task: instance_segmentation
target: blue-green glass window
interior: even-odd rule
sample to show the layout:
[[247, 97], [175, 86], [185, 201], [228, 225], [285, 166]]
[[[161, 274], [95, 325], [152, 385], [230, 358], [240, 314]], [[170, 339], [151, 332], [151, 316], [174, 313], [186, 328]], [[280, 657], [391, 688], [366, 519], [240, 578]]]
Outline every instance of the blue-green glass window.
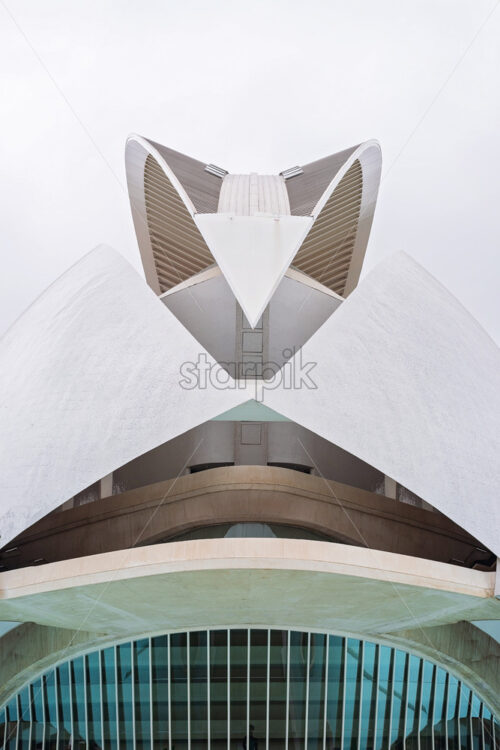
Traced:
[[228, 633], [225, 629], [210, 632], [210, 728], [211, 750], [227, 748], [228, 722], [228, 666], [227, 662], [228, 652]]
[[423, 661], [422, 684], [422, 695], [420, 713], [420, 728], [421, 750], [432, 750], [433, 728], [433, 712], [435, 701], [435, 692], [436, 666], [429, 662]]
[[272, 630], [270, 634], [270, 675], [269, 716], [269, 730], [270, 746], [284, 749], [287, 730], [286, 720], [287, 716], [286, 704], [288, 664], [288, 644], [289, 632]]
[[72, 726], [72, 709], [70, 675], [70, 661], [57, 667], [56, 671], [57, 681], [57, 687], [60, 716], [59, 733], [59, 745], [60, 749], [67, 747], [69, 740], [73, 733]]
[[363, 671], [362, 681], [360, 729], [360, 750], [371, 750], [374, 743], [374, 732], [375, 728], [376, 712], [378, 657], [378, 646], [372, 643], [366, 642], [364, 646]]
[[309, 679], [308, 714], [308, 746], [309, 750], [322, 750], [323, 746], [324, 719], [325, 697], [325, 681], [327, 650], [327, 637], [322, 634], [312, 633], [310, 637], [310, 656]]
[[207, 746], [208, 702], [208, 669], [207, 632], [190, 632], [190, 674], [189, 678], [190, 682], [191, 730], [191, 750], [205, 750]]
[[153, 707], [153, 729], [154, 747], [163, 748], [168, 748], [169, 738], [169, 669], [168, 636], [160, 636], [152, 639], [151, 648], [152, 693]]
[[362, 663], [363, 659], [362, 646], [362, 642], [357, 639], [348, 639], [346, 647], [345, 689], [344, 700], [344, 750], [356, 750], [358, 744], [359, 724], [359, 712], [362, 678]]
[[268, 630], [256, 630], [250, 631], [250, 640], [249, 683], [250, 687], [249, 706], [249, 716], [248, 725], [253, 727], [253, 735], [258, 741], [260, 746], [266, 736], [267, 702]]
[[447, 719], [446, 726], [448, 737], [448, 750], [458, 750], [459, 746], [458, 729], [458, 715], [460, 695], [459, 688], [459, 682], [453, 675], [449, 675], [448, 684]]
[[42, 747], [44, 740], [44, 710], [43, 703], [42, 680], [40, 678], [31, 683], [30, 688], [30, 694], [32, 717], [32, 728], [31, 743], [32, 747]]
[[105, 745], [110, 750], [116, 750], [117, 746], [117, 714], [118, 710], [117, 701], [116, 669], [115, 656], [115, 649], [112, 647], [103, 650], [101, 654], [102, 690], [103, 713], [102, 718], [103, 733]]
[[241, 743], [246, 736], [247, 730], [247, 704], [248, 634], [247, 630], [234, 629], [230, 631], [230, 701], [231, 705], [230, 720], [230, 734], [232, 743]]
[[171, 680], [171, 720], [172, 742], [175, 746], [175, 750], [188, 746], [189, 722], [188, 691], [188, 656], [187, 652], [188, 634], [184, 633], [171, 634], [170, 640]]
[[345, 656], [344, 639], [337, 636], [330, 636], [329, 641], [328, 671], [327, 694], [327, 719], [326, 736], [327, 748], [339, 748], [341, 743], [342, 735], [343, 700], [344, 690], [345, 666]]
[[148, 639], [141, 639], [133, 644], [134, 676], [134, 700], [135, 720], [136, 750], [150, 750], [151, 744], [151, 718], [150, 695], [150, 652]]
[[87, 733], [86, 724], [86, 698], [84, 668], [84, 661], [83, 657], [78, 657], [71, 662], [71, 681], [74, 737], [75, 745], [81, 741], [85, 742]]
[[96, 743], [99, 747], [102, 743], [101, 704], [101, 690], [100, 661], [98, 651], [88, 655], [85, 661], [87, 689], [87, 715], [88, 723], [89, 741]]
[[127, 750], [133, 750], [134, 737], [133, 694], [133, 684], [132, 677], [133, 673], [132, 664], [132, 650], [130, 642], [118, 646], [116, 650], [118, 677], [119, 738], [120, 744], [120, 748]]
[[376, 750], [380, 750], [388, 745], [389, 740], [392, 694], [393, 664], [393, 650], [386, 646], [380, 646], [379, 657], [379, 688], [377, 712], [376, 737]]

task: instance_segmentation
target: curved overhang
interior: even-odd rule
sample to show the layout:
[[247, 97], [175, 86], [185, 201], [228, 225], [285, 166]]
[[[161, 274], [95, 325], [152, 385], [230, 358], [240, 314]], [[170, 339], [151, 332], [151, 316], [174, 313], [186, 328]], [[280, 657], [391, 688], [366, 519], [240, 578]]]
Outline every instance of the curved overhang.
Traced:
[[[147, 281], [156, 293], [163, 293], [216, 262], [220, 267], [252, 326], [257, 322], [290, 264], [340, 295], [347, 295], [357, 284], [371, 228], [380, 179], [381, 153], [379, 144], [373, 140], [326, 158], [319, 184], [329, 181], [320, 197], [311, 192], [310, 180], [304, 179], [303, 185], [307, 201], [300, 200], [302, 174], [290, 179], [298, 193], [290, 204], [285, 200], [270, 200], [278, 191], [275, 184], [278, 180], [285, 197], [287, 188], [283, 176], [236, 176], [216, 177], [205, 170], [202, 163], [133, 134], [128, 138], [126, 149], [126, 169], [133, 218]], [[201, 200], [197, 206], [190, 197], [195, 182], [199, 196], [207, 179], [218, 182], [217, 187], [209, 186], [210, 200]], [[196, 165], [182, 182], [169, 162]], [[314, 190], [317, 190], [314, 165], [306, 165], [305, 170], [312, 166]], [[262, 194], [260, 202], [250, 200], [253, 193]], [[218, 190], [220, 194], [218, 208], [214, 206]], [[243, 187], [250, 196], [239, 195]], [[276, 205], [283, 213], [276, 214]], [[222, 189], [226, 182], [230, 187]]]
[[33, 564], [34, 560], [47, 563], [138, 546], [174, 540], [187, 533], [211, 536], [211, 527], [239, 523], [278, 524], [297, 537], [310, 538], [311, 534], [321, 535], [322, 539], [444, 562], [467, 561], [467, 567], [488, 559], [476, 540], [440, 514], [330, 480], [280, 467], [262, 466], [228, 466], [194, 473], [136, 489], [47, 516], [14, 540], [9, 551], [0, 553], [0, 564], [7, 570]]

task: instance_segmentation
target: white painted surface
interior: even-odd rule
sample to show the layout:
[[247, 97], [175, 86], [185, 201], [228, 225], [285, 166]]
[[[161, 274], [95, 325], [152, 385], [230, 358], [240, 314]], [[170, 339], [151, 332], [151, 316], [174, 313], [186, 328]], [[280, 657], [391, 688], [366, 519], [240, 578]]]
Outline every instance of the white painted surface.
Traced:
[[[0, 529], [2, 545], [74, 494], [130, 460], [245, 400], [244, 390], [215, 390], [209, 383], [206, 389], [183, 390], [179, 384], [181, 362], [194, 361], [203, 349], [154, 294], [136, 272], [113, 250], [100, 246], [71, 268], [32, 305], [0, 342], [0, 410], [2, 426], [0, 452]], [[217, 371], [221, 370], [207, 353], [207, 359]]]
[[485, 332], [456, 299], [412, 259], [401, 252], [378, 266], [334, 313], [283, 369], [293, 371], [300, 361], [318, 363], [312, 372], [317, 389], [288, 390], [281, 388], [265, 391], [265, 404], [367, 462], [424, 498], [498, 554], [500, 550], [500, 521], [498, 497], [500, 482], [499, 448], [500, 398], [500, 351]]
[[196, 214], [194, 220], [252, 327], [256, 325], [312, 224], [312, 217], [286, 216], [237, 216], [226, 214]]

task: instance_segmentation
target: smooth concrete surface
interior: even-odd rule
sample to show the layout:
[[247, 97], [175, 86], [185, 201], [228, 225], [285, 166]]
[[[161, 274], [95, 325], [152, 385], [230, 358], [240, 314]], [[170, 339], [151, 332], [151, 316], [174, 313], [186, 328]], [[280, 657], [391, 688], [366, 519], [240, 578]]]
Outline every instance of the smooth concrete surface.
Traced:
[[148, 630], [266, 622], [270, 626], [290, 623], [308, 629], [385, 633], [403, 629], [456, 622], [462, 620], [499, 619], [500, 603], [493, 595], [495, 574], [384, 552], [324, 542], [276, 539], [232, 539], [226, 538], [161, 544], [5, 572], [0, 575], [0, 619], [22, 621], [119, 635]]
[[[461, 304], [417, 263], [401, 252], [378, 264], [281, 371], [281, 387], [263, 389], [265, 404], [385, 473], [449, 517], [495, 553], [500, 554], [500, 524], [498, 438], [500, 410], [500, 349]], [[294, 374], [307, 362], [316, 364], [311, 374], [315, 387], [284, 388], [282, 383], [294, 382]]]
[[203, 471], [147, 486], [47, 516], [15, 539], [0, 559], [6, 570], [32, 564], [34, 560], [50, 562], [128, 548], [173, 538], [197, 528], [226, 523], [274, 523], [302, 528], [350, 544], [444, 562], [467, 560], [469, 568], [476, 559], [484, 559], [486, 555], [477, 550], [478, 542], [441, 514], [421, 509], [384, 496], [289, 469], [265, 466], [228, 466]]

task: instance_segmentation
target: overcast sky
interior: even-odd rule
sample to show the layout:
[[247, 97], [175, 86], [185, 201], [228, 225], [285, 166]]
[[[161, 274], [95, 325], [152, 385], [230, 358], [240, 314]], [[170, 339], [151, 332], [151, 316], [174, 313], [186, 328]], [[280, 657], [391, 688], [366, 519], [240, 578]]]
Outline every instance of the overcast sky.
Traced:
[[245, 0], [161, 0], [122, 1], [99, 0], [0, 0], [0, 54], [2, 75], [0, 160], [1, 266], [0, 330], [4, 330], [48, 284], [98, 243], [109, 243], [140, 269], [140, 261], [125, 188], [124, 142], [132, 131], [234, 172], [276, 172], [295, 164], [304, 163], [373, 137], [381, 142], [384, 164], [381, 190], [364, 270], [395, 251], [404, 249], [450, 289], [494, 337], [500, 342], [500, 186], [500, 9], [493, 0]]

